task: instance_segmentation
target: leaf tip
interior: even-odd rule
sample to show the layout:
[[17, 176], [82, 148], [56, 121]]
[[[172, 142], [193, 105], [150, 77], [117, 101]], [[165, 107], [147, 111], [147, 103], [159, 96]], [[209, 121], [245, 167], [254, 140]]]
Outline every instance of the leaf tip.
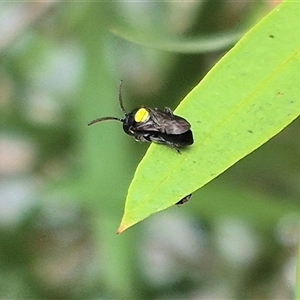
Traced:
[[123, 219], [117, 231], [117, 234], [121, 234], [122, 233], [134, 224], [128, 224], [124, 223]]
[[118, 229], [117, 232], [118, 235], [125, 231], [127, 228], [124, 224], [121, 224]]

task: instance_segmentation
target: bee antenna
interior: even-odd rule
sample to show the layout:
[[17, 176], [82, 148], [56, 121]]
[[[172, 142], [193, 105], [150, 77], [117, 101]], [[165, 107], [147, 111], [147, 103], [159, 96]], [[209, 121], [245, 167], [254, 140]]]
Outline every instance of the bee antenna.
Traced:
[[96, 123], [108, 120], [115, 120], [119, 121], [123, 123], [123, 120], [119, 118], [115, 117], [103, 117], [101, 118], [100, 118], [93, 120], [92, 121], [88, 123], [88, 126], [92, 125]]
[[119, 101], [120, 107], [124, 114], [127, 115], [127, 113], [124, 107], [123, 102], [122, 90], [123, 80], [121, 80], [119, 84]]

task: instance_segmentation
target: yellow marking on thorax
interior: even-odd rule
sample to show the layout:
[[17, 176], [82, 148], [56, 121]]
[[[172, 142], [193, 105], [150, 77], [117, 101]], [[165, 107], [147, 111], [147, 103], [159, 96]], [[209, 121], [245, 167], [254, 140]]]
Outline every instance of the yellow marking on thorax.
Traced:
[[143, 123], [147, 121], [148, 120], [150, 115], [148, 111], [144, 108], [140, 108], [135, 114], [134, 118], [135, 120], [135, 122], [139, 123]]

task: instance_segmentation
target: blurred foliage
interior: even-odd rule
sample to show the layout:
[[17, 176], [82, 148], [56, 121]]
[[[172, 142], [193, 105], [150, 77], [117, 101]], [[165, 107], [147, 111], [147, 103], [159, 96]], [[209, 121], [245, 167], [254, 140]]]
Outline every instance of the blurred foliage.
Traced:
[[[197, 2], [143, 2], [65, 3], [56, 2], [20, 3], [7, 2], [0, 4], [0, 266], [0, 297], [4, 299], [108, 299], [211, 299], [216, 298], [284, 299], [292, 298], [299, 222], [298, 215], [287, 212], [299, 209], [299, 119], [276, 137], [195, 194], [189, 203], [179, 208], [175, 207], [148, 220], [120, 236], [115, 233], [121, 217], [127, 190], [135, 169], [148, 145], [138, 144], [126, 136], [118, 123], [109, 122], [89, 128], [86, 124], [97, 116], [121, 115], [117, 102], [117, 86], [120, 79], [124, 79], [125, 105], [130, 109], [145, 104], [155, 107], [175, 106], [233, 44], [214, 43], [215, 49], [190, 53], [174, 48], [168, 51], [156, 50], [157, 45], [141, 46], [120, 38], [112, 33], [115, 28], [124, 29], [134, 39], [136, 31], [145, 41], [150, 33], [161, 38], [191, 39], [201, 43], [202, 36], [219, 38], [236, 29], [249, 28], [272, 8], [272, 2], [195, 1]], [[266, 218], [249, 219], [246, 204], [261, 206], [261, 214], [268, 214], [272, 206], [281, 206], [287, 213], [279, 222]], [[219, 205], [225, 197], [233, 202], [231, 207]]]

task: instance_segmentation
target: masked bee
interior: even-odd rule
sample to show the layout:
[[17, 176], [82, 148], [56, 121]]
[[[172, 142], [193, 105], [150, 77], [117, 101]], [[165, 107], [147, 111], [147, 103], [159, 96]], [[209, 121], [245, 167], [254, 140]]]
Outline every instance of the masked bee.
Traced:
[[143, 107], [135, 109], [131, 112], [127, 113], [123, 105], [122, 88], [122, 80], [119, 86], [119, 101], [120, 107], [124, 114], [124, 118], [122, 119], [115, 117], [103, 117], [94, 120], [87, 124], [89, 125], [108, 120], [116, 120], [122, 123], [124, 132], [129, 135], [134, 137], [136, 141], [149, 142], [153, 142], [167, 145], [175, 149], [179, 152], [179, 148], [185, 147], [193, 144], [193, 136], [190, 123], [185, 119], [179, 116], [173, 114], [173, 111], [167, 107], [162, 111], [156, 108]]

